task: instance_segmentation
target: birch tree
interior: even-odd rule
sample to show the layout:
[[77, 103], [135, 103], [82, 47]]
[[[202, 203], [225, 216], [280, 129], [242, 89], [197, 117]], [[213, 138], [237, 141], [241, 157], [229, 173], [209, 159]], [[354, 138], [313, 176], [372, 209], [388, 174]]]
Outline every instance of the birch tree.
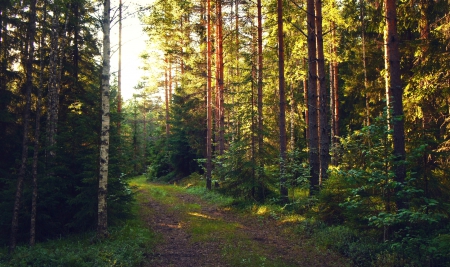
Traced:
[[104, 238], [108, 236], [107, 225], [107, 195], [108, 173], [109, 145], [110, 117], [110, 107], [109, 103], [110, 87], [109, 81], [110, 79], [110, 0], [105, 0], [104, 4], [103, 23], [103, 55], [101, 100], [102, 104], [101, 119], [100, 153], [99, 170], [98, 197], [98, 213], [97, 236], [99, 238]]

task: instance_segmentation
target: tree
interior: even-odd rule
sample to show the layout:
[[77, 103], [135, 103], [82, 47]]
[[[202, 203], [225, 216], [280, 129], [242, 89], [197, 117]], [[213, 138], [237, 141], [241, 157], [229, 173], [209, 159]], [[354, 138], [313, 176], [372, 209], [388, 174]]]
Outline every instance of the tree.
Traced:
[[22, 193], [26, 170], [28, 154], [28, 143], [29, 139], [28, 137], [30, 121], [31, 95], [33, 84], [32, 80], [33, 70], [34, 47], [34, 43], [36, 28], [36, 0], [31, 0], [28, 23], [27, 40], [27, 45], [28, 49], [27, 53], [26, 70], [26, 81], [25, 85], [26, 91], [25, 95], [26, 101], [23, 118], [23, 127], [22, 150], [21, 163], [18, 176], [15, 197], [11, 227], [11, 231], [9, 249], [10, 254], [15, 250], [17, 242], [17, 234], [19, 222], [18, 223]]
[[317, 72], [318, 91], [319, 113], [318, 119], [319, 123], [319, 148], [320, 166], [319, 187], [327, 177], [327, 172], [329, 164], [329, 143], [330, 141], [328, 127], [329, 129], [328, 116], [327, 99], [328, 99], [326, 87], [325, 65], [325, 61], [323, 47], [322, 18], [322, 0], [315, 0], [315, 24], [316, 34]]
[[224, 134], [225, 132], [225, 128], [224, 89], [224, 79], [223, 46], [223, 29], [222, 6], [222, 1], [218, 0], [220, 1], [216, 1], [216, 40], [217, 44], [216, 59], [216, 72], [217, 104], [217, 115], [218, 113], [217, 121], [218, 145], [218, 150], [219, 156], [223, 154], [225, 147], [225, 138]]
[[258, 49], [257, 54], [258, 60], [258, 73], [257, 77], [258, 77], [257, 83], [258, 91], [258, 99], [257, 103], [258, 109], [258, 157], [261, 165], [263, 150], [263, 44], [262, 46], [263, 41], [262, 30], [263, 32], [262, 19], [262, 5], [261, 0], [257, 0], [257, 19], [258, 23], [257, 27], [258, 31]]
[[110, 105], [109, 101], [110, 91], [110, 26], [110, 0], [104, 0], [104, 7], [102, 23], [103, 29], [103, 52], [102, 81], [102, 89], [101, 100], [102, 104], [101, 111], [101, 122], [100, 145], [99, 177], [98, 190], [98, 213], [97, 236], [101, 239], [107, 237], [108, 233], [107, 226], [107, 196], [108, 174], [109, 146], [110, 116]]
[[[406, 175], [406, 168], [404, 162], [406, 157], [405, 146], [404, 126], [403, 109], [403, 88], [401, 82], [400, 64], [399, 39], [397, 32], [397, 22], [396, 5], [394, 0], [385, 0], [386, 37], [386, 50], [387, 60], [389, 63], [389, 74], [390, 78], [389, 87], [389, 95], [392, 95], [393, 101], [392, 107], [393, 125], [393, 136], [395, 164], [395, 178], [397, 182], [402, 183], [405, 181]], [[400, 209], [405, 207], [403, 201], [398, 198], [396, 202], [398, 208]]]
[[283, 0], [277, 0], [277, 14], [278, 36], [278, 46], [279, 88], [279, 134], [280, 156], [280, 194], [283, 202], [287, 202], [288, 198], [288, 192], [286, 183], [285, 172], [286, 150], [287, 150], [286, 137], [286, 119], [285, 114], [286, 104], [285, 87], [284, 64], [284, 56], [283, 23]]
[[[40, 60], [40, 65], [39, 84], [37, 90], [36, 110], [35, 127], [35, 135], [33, 156], [32, 169], [32, 184], [33, 188], [32, 197], [31, 213], [30, 226], [30, 246], [34, 246], [36, 238], [36, 228], [37, 206], [38, 184], [38, 159], [40, 147], [40, 131], [41, 109], [43, 81], [43, 77], [44, 67], [43, 60]], [[41, 35], [39, 46], [39, 57], [42, 59], [43, 53], [43, 48], [45, 36], [46, 35], [42, 34]], [[46, 21], [46, 12], [44, 12], [44, 15], [41, 22], [43, 26]], [[46, 5], [46, 1], [44, 4], [44, 10]]]
[[317, 191], [320, 184], [319, 176], [320, 176], [319, 142], [318, 123], [318, 112], [317, 79], [318, 75], [317, 74], [316, 45], [316, 29], [315, 31], [316, 24], [315, 17], [314, 0], [307, 0], [307, 28], [308, 38], [307, 36], [308, 44], [308, 101], [307, 105], [308, 113], [308, 125], [309, 145], [308, 149], [309, 153], [309, 163], [311, 172], [310, 185], [310, 195]]
[[211, 39], [212, 35], [211, 30], [211, 5], [210, 0], [207, 0], [206, 14], [207, 18], [206, 22], [207, 32], [207, 70], [206, 77], [207, 83], [206, 87], [207, 93], [207, 131], [206, 150], [207, 156], [206, 154], [207, 159], [206, 166], [206, 185], [207, 189], [211, 189], [211, 184], [212, 162], [212, 92], [211, 79], [212, 71], [211, 73], [212, 65], [211, 67], [212, 62]]

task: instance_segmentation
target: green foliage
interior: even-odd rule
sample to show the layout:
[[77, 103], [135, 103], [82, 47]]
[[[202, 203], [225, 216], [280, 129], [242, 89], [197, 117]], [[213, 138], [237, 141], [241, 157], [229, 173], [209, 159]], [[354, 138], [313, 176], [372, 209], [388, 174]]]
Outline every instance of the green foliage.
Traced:
[[377, 257], [377, 255], [385, 249], [385, 245], [379, 242], [375, 239], [371, 237], [365, 236], [360, 232], [355, 229], [350, 228], [346, 226], [329, 226], [331, 227], [326, 227], [316, 230], [312, 236], [314, 241], [318, 246], [340, 252], [342, 254], [350, 258], [356, 266], [372, 266]]
[[216, 157], [213, 161], [215, 167], [213, 173], [214, 180], [220, 183], [221, 190], [223, 193], [231, 195], [236, 198], [253, 199], [257, 201], [264, 201], [265, 199], [274, 195], [277, 189], [275, 187], [278, 179], [266, 175], [265, 170], [260, 167], [250, 153], [251, 149], [249, 143], [242, 139], [231, 142], [227, 151], [225, 151], [223, 155]]
[[[341, 142], [343, 151], [343, 163], [330, 171], [329, 179], [324, 183], [324, 187], [319, 196], [319, 217], [329, 223], [345, 223], [346, 226], [334, 226], [323, 229], [323, 238], [320, 233], [318, 239], [328, 238], [333, 241], [325, 244], [330, 246], [353, 259], [354, 262], [361, 266], [396, 259], [403, 266], [421, 266], [427, 262], [437, 262], [437, 266], [448, 261], [448, 257], [443, 254], [435, 253], [439, 238], [448, 234], [447, 230], [437, 230], [448, 222], [448, 212], [438, 199], [428, 197], [412, 172], [408, 172], [407, 180], [403, 183], [397, 182], [392, 169], [395, 163], [391, 148], [390, 131], [387, 127], [387, 120], [383, 117], [379, 117], [373, 124], [355, 132]], [[411, 153], [406, 162], [416, 162], [415, 156], [422, 156], [423, 146], [419, 146], [418, 150]], [[369, 240], [355, 237], [365, 234], [359, 231], [372, 232], [375, 239]], [[404, 201], [408, 200], [406, 209], [397, 209], [395, 201]], [[377, 244], [378, 239], [386, 242]]]
[[204, 187], [194, 186], [187, 188], [187, 192], [191, 194], [197, 195], [211, 203], [221, 206], [229, 206], [235, 202], [234, 198], [227, 196], [226, 196], [215, 191], [208, 190]]
[[64, 238], [40, 243], [31, 248], [27, 246], [21, 246], [17, 247], [15, 252], [11, 257], [7, 254], [6, 249], [2, 250], [0, 256], [0, 266], [20, 267], [23, 266], [75, 266], [79, 267], [88, 266], [102, 266], [106, 267], [113, 266], [138, 266], [144, 262], [146, 254], [149, 253], [154, 243], [155, 237], [148, 229], [136, 221], [130, 221], [123, 226], [110, 228], [110, 238], [92, 244], [92, 237], [95, 233], [87, 233], [82, 235]]

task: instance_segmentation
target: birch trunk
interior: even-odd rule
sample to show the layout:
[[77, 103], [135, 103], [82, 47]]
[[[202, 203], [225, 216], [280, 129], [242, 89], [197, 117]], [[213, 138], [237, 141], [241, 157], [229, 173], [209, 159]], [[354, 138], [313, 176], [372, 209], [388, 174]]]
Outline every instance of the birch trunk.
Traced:
[[102, 106], [100, 142], [99, 180], [98, 195], [98, 213], [97, 236], [98, 238], [102, 239], [108, 236], [107, 223], [107, 195], [108, 173], [109, 149], [110, 114], [110, 106], [109, 102], [110, 90], [110, 86], [109, 82], [110, 78], [110, 0], [105, 0], [104, 4], [103, 23], [103, 56], [102, 79], [102, 91], [101, 96]]

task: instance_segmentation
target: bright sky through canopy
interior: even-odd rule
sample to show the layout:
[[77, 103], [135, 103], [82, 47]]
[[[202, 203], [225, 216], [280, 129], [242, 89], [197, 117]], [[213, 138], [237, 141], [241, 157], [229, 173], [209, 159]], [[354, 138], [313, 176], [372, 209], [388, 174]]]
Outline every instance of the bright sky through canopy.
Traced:
[[[125, 100], [131, 99], [135, 93], [133, 88], [137, 85], [144, 73], [144, 71], [139, 67], [143, 64], [140, 55], [145, 50], [146, 46], [147, 35], [141, 30], [143, 28], [136, 12], [141, 6], [149, 6], [154, 0], [136, 0], [132, 1], [122, 0], [123, 8], [122, 35], [122, 98]], [[118, 58], [119, 54], [118, 50], [119, 34], [118, 12], [119, 0], [113, 0], [111, 14], [115, 16], [114, 26], [111, 30], [111, 73], [117, 77], [118, 69]], [[133, 14], [131, 16], [127, 14]]]

